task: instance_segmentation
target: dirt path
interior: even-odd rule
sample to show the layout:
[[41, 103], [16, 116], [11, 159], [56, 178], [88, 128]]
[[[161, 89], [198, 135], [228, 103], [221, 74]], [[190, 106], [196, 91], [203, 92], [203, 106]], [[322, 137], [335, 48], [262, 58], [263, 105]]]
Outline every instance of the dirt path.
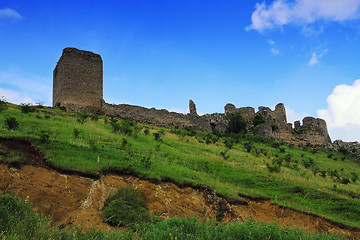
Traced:
[[4, 193], [14, 192], [18, 196], [29, 201], [32, 205], [34, 210], [52, 216], [54, 224], [64, 226], [82, 224], [84, 228], [92, 227], [104, 230], [111, 230], [112, 228], [103, 222], [103, 205], [108, 196], [119, 188], [126, 186], [133, 186], [141, 189], [146, 199], [149, 211], [165, 218], [176, 216], [190, 216], [195, 215], [204, 220], [215, 219], [222, 221], [244, 221], [251, 218], [257, 221], [270, 222], [277, 222], [291, 227], [302, 228], [308, 228], [310, 232], [342, 233], [352, 238], [360, 238], [360, 229], [348, 227], [311, 214], [304, 213], [270, 203], [268, 200], [255, 199], [250, 197], [246, 198], [247, 202], [234, 201], [218, 195], [215, 191], [203, 186], [193, 186], [189, 184], [182, 184], [170, 179], [161, 181], [154, 179], [149, 179], [136, 176], [114, 173], [107, 173], [100, 176], [88, 176], [75, 171], [61, 171], [45, 163], [43, 155], [28, 141], [16, 139], [0, 139], [0, 144], [14, 150], [25, 153], [28, 158], [28, 164], [24, 165], [17, 169], [4, 164], [0, 164], [0, 191]]

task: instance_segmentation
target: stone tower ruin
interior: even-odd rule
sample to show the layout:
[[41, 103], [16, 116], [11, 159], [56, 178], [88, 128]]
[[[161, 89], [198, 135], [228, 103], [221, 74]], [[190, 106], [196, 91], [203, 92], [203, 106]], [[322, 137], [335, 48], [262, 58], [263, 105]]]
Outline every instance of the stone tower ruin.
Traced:
[[97, 112], [101, 110], [103, 95], [103, 65], [101, 56], [92, 52], [79, 50], [75, 48], [65, 48], [53, 72], [53, 106], [63, 106], [70, 110], [78, 111]]

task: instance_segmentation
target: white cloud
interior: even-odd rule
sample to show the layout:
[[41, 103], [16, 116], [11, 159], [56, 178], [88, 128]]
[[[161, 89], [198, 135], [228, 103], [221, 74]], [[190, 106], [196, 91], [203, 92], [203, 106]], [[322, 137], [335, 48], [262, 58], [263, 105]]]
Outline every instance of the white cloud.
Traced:
[[311, 59], [309, 60], [308, 65], [310, 66], [314, 65], [318, 63], [317, 55], [315, 51], [314, 53], [313, 51]]
[[279, 50], [275, 48], [271, 48], [270, 51], [273, 55], [279, 55], [280, 53], [280, 51]]
[[307, 116], [309, 116], [309, 114], [305, 113], [299, 113], [301, 114], [296, 113], [293, 109], [289, 107], [285, 107], [287, 119], [288, 124], [289, 123], [293, 123], [298, 120], [302, 121], [303, 118]]
[[270, 39], [269, 41], [268, 39], [268, 44], [273, 45], [275, 45], [275, 41], [274, 41]]
[[326, 55], [328, 51], [328, 49], [326, 49], [322, 50], [318, 55], [316, 52], [313, 52], [311, 57], [308, 63], [309, 66], [312, 66], [318, 63], [319, 59]]
[[4, 89], [0, 88], [0, 97], [4, 97], [5, 98], [7, 102], [18, 104], [23, 103], [30, 103], [35, 104], [35, 101], [29, 97], [23, 96], [22, 97], [21, 92], [14, 91], [6, 89]]
[[45, 105], [51, 105], [52, 85], [51, 80], [42, 77], [30, 75], [20, 71], [9, 70], [9, 71], [0, 71], [0, 96], [4, 96], [9, 102], [16, 103], [22, 103], [29, 102], [34, 103], [34, 101], [43, 101]]
[[5, 9], [0, 9], [0, 18], [9, 18], [15, 20], [21, 20], [23, 17], [16, 11], [12, 9], [8, 8], [3, 8]]
[[252, 14], [251, 21], [251, 25], [245, 29], [249, 30], [253, 29], [261, 32], [265, 30], [283, 26], [288, 24], [305, 25], [313, 23], [320, 20], [327, 21], [342, 21], [359, 18], [359, 12], [360, 0], [275, 0], [272, 4], [268, 5], [264, 2], [255, 4], [255, 10]]
[[280, 54], [280, 53], [279, 49], [275, 46], [275, 41], [274, 41], [270, 39], [270, 40], [267, 41], [268, 44], [272, 46], [271, 47], [270, 52], [273, 53], [271, 54], [275, 56]]
[[323, 118], [327, 123], [329, 130], [330, 134], [334, 140], [339, 138], [345, 141], [359, 141], [360, 139], [360, 130], [360, 79], [356, 80], [352, 86], [346, 85], [345, 84], [336, 86], [331, 94], [327, 97], [328, 109], [319, 109], [317, 112], [319, 118]]

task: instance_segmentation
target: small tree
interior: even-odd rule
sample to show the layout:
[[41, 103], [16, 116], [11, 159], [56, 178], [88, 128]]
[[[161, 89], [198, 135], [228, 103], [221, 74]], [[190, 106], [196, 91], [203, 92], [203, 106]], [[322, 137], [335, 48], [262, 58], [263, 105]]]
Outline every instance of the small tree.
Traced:
[[226, 132], [230, 133], [234, 133], [236, 134], [241, 133], [245, 133], [247, 132], [246, 127], [247, 127], [247, 123], [243, 118], [240, 113], [237, 112], [233, 113], [229, 113], [225, 116], [228, 120], [228, 125], [226, 129]]
[[262, 115], [259, 114], [255, 115], [255, 116], [253, 120], [254, 127], [255, 127], [261, 124], [266, 122], [265, 118], [262, 116]]
[[31, 112], [35, 112], [36, 110], [35, 106], [32, 105], [32, 103], [22, 103], [21, 102], [20, 107], [21, 112], [26, 114]]
[[18, 128], [19, 124], [16, 119], [15, 117], [7, 117], [5, 120], [5, 122], [8, 128], [8, 130], [14, 130]]
[[7, 100], [2, 96], [0, 99], [0, 112], [2, 112], [2, 111], [7, 109]]

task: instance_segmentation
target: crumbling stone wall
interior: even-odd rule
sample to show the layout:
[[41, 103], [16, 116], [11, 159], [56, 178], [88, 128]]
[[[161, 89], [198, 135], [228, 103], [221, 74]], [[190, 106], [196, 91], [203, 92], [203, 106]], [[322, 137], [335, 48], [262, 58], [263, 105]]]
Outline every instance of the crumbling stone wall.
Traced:
[[53, 72], [53, 106], [63, 106], [70, 110], [81, 111], [85, 110], [89, 112], [101, 111], [101, 101], [103, 98], [103, 67], [100, 55], [91, 52], [79, 50], [75, 48], [65, 48], [60, 59], [57, 64]]
[[[326, 123], [324, 120], [307, 117], [303, 119], [303, 123], [301, 126], [300, 121], [296, 121], [293, 129], [291, 124], [287, 123], [285, 108], [282, 103], [277, 104], [274, 111], [267, 107], [259, 106], [257, 113], [253, 107], [236, 108], [233, 104], [226, 104], [224, 114], [220, 113], [208, 114], [201, 116], [197, 115], [195, 103], [190, 99], [189, 106], [190, 113], [186, 115], [165, 110], [150, 109], [138, 106], [123, 104], [115, 105], [106, 103], [103, 99], [103, 73], [102, 60], [100, 55], [91, 52], [79, 50], [74, 48], [65, 48], [59, 61], [53, 72], [53, 106], [63, 106], [70, 110], [93, 112], [100, 112], [109, 116], [115, 116], [123, 118], [130, 118], [138, 122], [169, 128], [177, 126], [182, 127], [192, 127], [196, 129], [207, 131], [214, 129], [221, 130], [225, 130], [227, 126], [226, 114], [234, 112], [239, 112], [248, 123], [248, 129], [251, 133], [274, 138], [280, 141], [297, 146], [302, 146], [306, 145], [324, 147], [328, 147], [332, 144], [327, 131]], [[253, 119], [259, 113], [267, 122], [254, 126]]]
[[[296, 146], [306, 146], [327, 147], [331, 147], [331, 140], [328, 134], [326, 123], [323, 119], [309, 117], [305, 117], [301, 126], [300, 121], [296, 121], [293, 129], [291, 123], [287, 123], [287, 119], [284, 104], [281, 103], [277, 104], [274, 110], [263, 106], [258, 107], [258, 112], [255, 112], [254, 108], [248, 107], [237, 108], [232, 104], [229, 103], [225, 105], [225, 113], [239, 112], [248, 123], [248, 131], [253, 134], [268, 137], [272, 137], [279, 141], [281, 141]], [[253, 121], [254, 117], [259, 113], [267, 122], [254, 127]]]
[[186, 127], [191, 127], [200, 130], [207, 131], [211, 130], [210, 120], [209, 119], [190, 114], [183, 114], [174, 112], [170, 112], [165, 109], [158, 110], [154, 108], [150, 109], [138, 106], [125, 104], [113, 105], [115, 104], [108, 104], [103, 101], [102, 104], [102, 112], [106, 115], [110, 116], [114, 116], [122, 118], [130, 118], [135, 121], [142, 123], [149, 124], [161, 127], [172, 128], [176, 126], [183, 128]]

